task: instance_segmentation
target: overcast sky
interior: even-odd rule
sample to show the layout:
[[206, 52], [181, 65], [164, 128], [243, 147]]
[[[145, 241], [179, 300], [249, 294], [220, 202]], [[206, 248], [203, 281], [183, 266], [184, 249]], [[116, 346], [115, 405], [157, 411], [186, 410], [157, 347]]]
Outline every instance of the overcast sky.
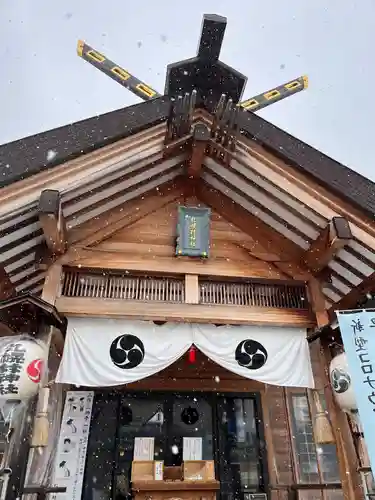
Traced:
[[82, 39], [161, 92], [164, 88], [165, 68], [168, 63], [195, 56], [203, 13], [215, 13], [228, 17], [228, 24], [220, 59], [248, 76], [244, 99], [304, 74], [308, 74], [310, 83], [308, 90], [274, 105], [258, 113], [268, 120], [375, 181], [373, 158], [375, 102], [374, 86], [375, 72], [373, 52], [375, 40], [375, 0], [291, 0], [287, 2], [256, 0], [191, 0], [185, 3], [163, 0], [132, 3], [122, 0], [95, 1], [81, 0], [0, 0], [0, 99], [1, 105], [0, 144], [139, 102], [137, 98], [77, 56], [76, 45], [78, 39]]

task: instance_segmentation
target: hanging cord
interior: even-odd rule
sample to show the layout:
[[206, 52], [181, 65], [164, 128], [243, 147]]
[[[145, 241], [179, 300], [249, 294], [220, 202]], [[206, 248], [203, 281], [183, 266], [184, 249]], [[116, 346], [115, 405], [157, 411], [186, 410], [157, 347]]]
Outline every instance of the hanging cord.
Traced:
[[6, 419], [5, 420], [6, 425], [7, 423], [8, 429], [8, 430], [5, 437], [6, 441], [6, 443], [9, 445], [14, 431], [14, 427], [12, 425], [13, 421], [13, 417], [16, 409], [16, 405], [14, 405], [10, 411]]

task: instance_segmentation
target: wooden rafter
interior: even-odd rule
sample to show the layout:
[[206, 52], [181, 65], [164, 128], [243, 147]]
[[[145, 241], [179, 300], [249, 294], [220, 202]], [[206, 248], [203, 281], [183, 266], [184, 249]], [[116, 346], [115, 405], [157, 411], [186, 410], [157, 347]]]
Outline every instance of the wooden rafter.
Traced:
[[357, 307], [357, 303], [369, 292], [373, 292], [375, 288], [375, 271], [368, 276], [354, 289], [353, 289], [339, 301], [332, 305], [328, 312], [331, 320], [332, 321], [336, 319], [335, 311], [348, 309], [352, 309]]
[[[347, 201], [334, 194], [326, 188], [322, 187], [322, 185], [314, 181], [299, 169], [290, 165], [290, 164], [275, 156], [272, 152], [268, 151], [261, 145], [242, 136], [241, 139], [246, 145], [248, 152], [255, 158], [272, 170], [275, 174], [280, 174], [289, 182], [289, 186], [294, 186], [298, 188], [302, 188], [308, 195], [313, 197], [318, 204], [322, 203], [331, 210], [340, 214], [345, 217], [363, 231], [374, 237], [375, 235], [375, 222], [373, 217], [369, 217], [368, 213], [362, 211], [355, 207]], [[207, 120], [207, 115], [203, 115]]]
[[256, 237], [261, 239], [260, 243], [264, 250], [271, 255], [275, 255], [275, 249], [281, 249], [284, 256], [283, 259], [275, 260], [270, 262], [282, 272], [295, 279], [307, 280], [311, 278], [311, 274], [307, 268], [300, 264], [302, 255], [302, 249], [285, 237], [274, 230], [262, 221], [234, 202], [228, 197], [207, 185], [204, 181], [200, 181], [196, 188], [197, 197], [205, 204], [213, 209], [231, 223], [250, 236], [256, 232]]
[[255, 227], [257, 232], [264, 238], [263, 243], [266, 245], [267, 249], [274, 253], [275, 248], [283, 248], [285, 254], [291, 257], [300, 257], [302, 251], [298, 246], [282, 235], [278, 233], [269, 226], [225, 195], [217, 190], [209, 186], [206, 182], [202, 181], [197, 188], [197, 195], [200, 200], [208, 206], [212, 208], [225, 218], [247, 234], [251, 235]]
[[[77, 228], [72, 234], [69, 240], [70, 243], [82, 247], [94, 246], [108, 238], [118, 231], [133, 224], [144, 217], [172, 202], [182, 195], [183, 179], [179, 177], [157, 188], [150, 190], [147, 194], [139, 196], [124, 205], [117, 208], [109, 213], [104, 213], [100, 216]], [[182, 192], [178, 192], [180, 188]]]
[[[166, 205], [176, 199], [182, 194], [183, 179], [179, 177], [157, 188], [153, 189], [145, 195], [138, 196], [124, 205], [103, 214], [75, 228], [69, 230], [68, 235], [68, 248], [65, 254], [61, 255], [47, 255], [45, 248], [41, 247], [38, 249], [36, 262], [39, 268], [45, 270], [56, 261], [60, 261], [65, 264], [69, 262], [77, 256], [77, 249], [94, 246], [108, 238], [116, 232], [136, 222], [142, 218]], [[177, 193], [181, 188], [181, 194]]]
[[203, 162], [208, 141], [210, 138], [210, 131], [208, 127], [204, 124], [197, 124], [194, 128], [193, 134], [192, 151], [191, 158], [189, 162], [188, 169], [188, 176], [194, 178], [199, 178], [201, 173], [202, 167]]
[[303, 261], [308, 268], [315, 274], [321, 272], [335, 256], [338, 252], [348, 244], [352, 238], [352, 234], [349, 223], [344, 217], [333, 217], [326, 227], [321, 232], [317, 239], [313, 242], [303, 257]]
[[61, 255], [66, 251], [68, 238], [67, 235], [66, 225], [62, 209], [60, 193], [56, 190], [48, 190], [43, 190], [40, 196], [38, 213], [39, 217], [39, 220], [43, 230], [47, 246], [53, 255]]

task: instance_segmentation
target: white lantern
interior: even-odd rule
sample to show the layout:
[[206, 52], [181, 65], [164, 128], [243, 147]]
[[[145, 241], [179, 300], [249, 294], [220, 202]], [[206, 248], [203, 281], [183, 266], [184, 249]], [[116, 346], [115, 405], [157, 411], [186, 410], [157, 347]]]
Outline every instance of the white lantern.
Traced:
[[357, 404], [355, 398], [355, 394], [349, 370], [346, 354], [345, 351], [332, 359], [329, 369], [330, 381], [335, 399], [339, 407], [344, 411], [352, 415], [357, 413]]
[[3, 338], [3, 344], [0, 344], [0, 401], [21, 401], [26, 400], [35, 395], [39, 388], [39, 384], [41, 380], [46, 359], [46, 347], [37, 342], [33, 339], [23, 338], [13, 339], [9, 337], [5, 343]]

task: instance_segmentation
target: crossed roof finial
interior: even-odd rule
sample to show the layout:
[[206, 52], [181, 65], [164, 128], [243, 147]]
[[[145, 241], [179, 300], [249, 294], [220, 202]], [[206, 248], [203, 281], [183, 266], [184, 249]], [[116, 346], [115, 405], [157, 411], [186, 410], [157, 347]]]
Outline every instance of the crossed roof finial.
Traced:
[[[219, 58], [227, 22], [227, 18], [213, 14], [204, 14], [199, 44], [196, 57], [191, 58], [168, 65], [167, 70], [164, 94], [173, 97], [183, 96], [195, 90], [198, 97], [198, 103], [211, 107], [216, 105], [223, 94], [234, 103], [239, 105], [247, 111], [256, 111], [307, 88], [307, 77], [299, 77], [280, 86], [241, 102], [242, 95], [247, 82], [247, 77], [219, 60]], [[161, 94], [120, 66], [116, 64], [82, 41], [78, 41], [78, 55], [144, 100], [151, 100], [162, 96]]]

